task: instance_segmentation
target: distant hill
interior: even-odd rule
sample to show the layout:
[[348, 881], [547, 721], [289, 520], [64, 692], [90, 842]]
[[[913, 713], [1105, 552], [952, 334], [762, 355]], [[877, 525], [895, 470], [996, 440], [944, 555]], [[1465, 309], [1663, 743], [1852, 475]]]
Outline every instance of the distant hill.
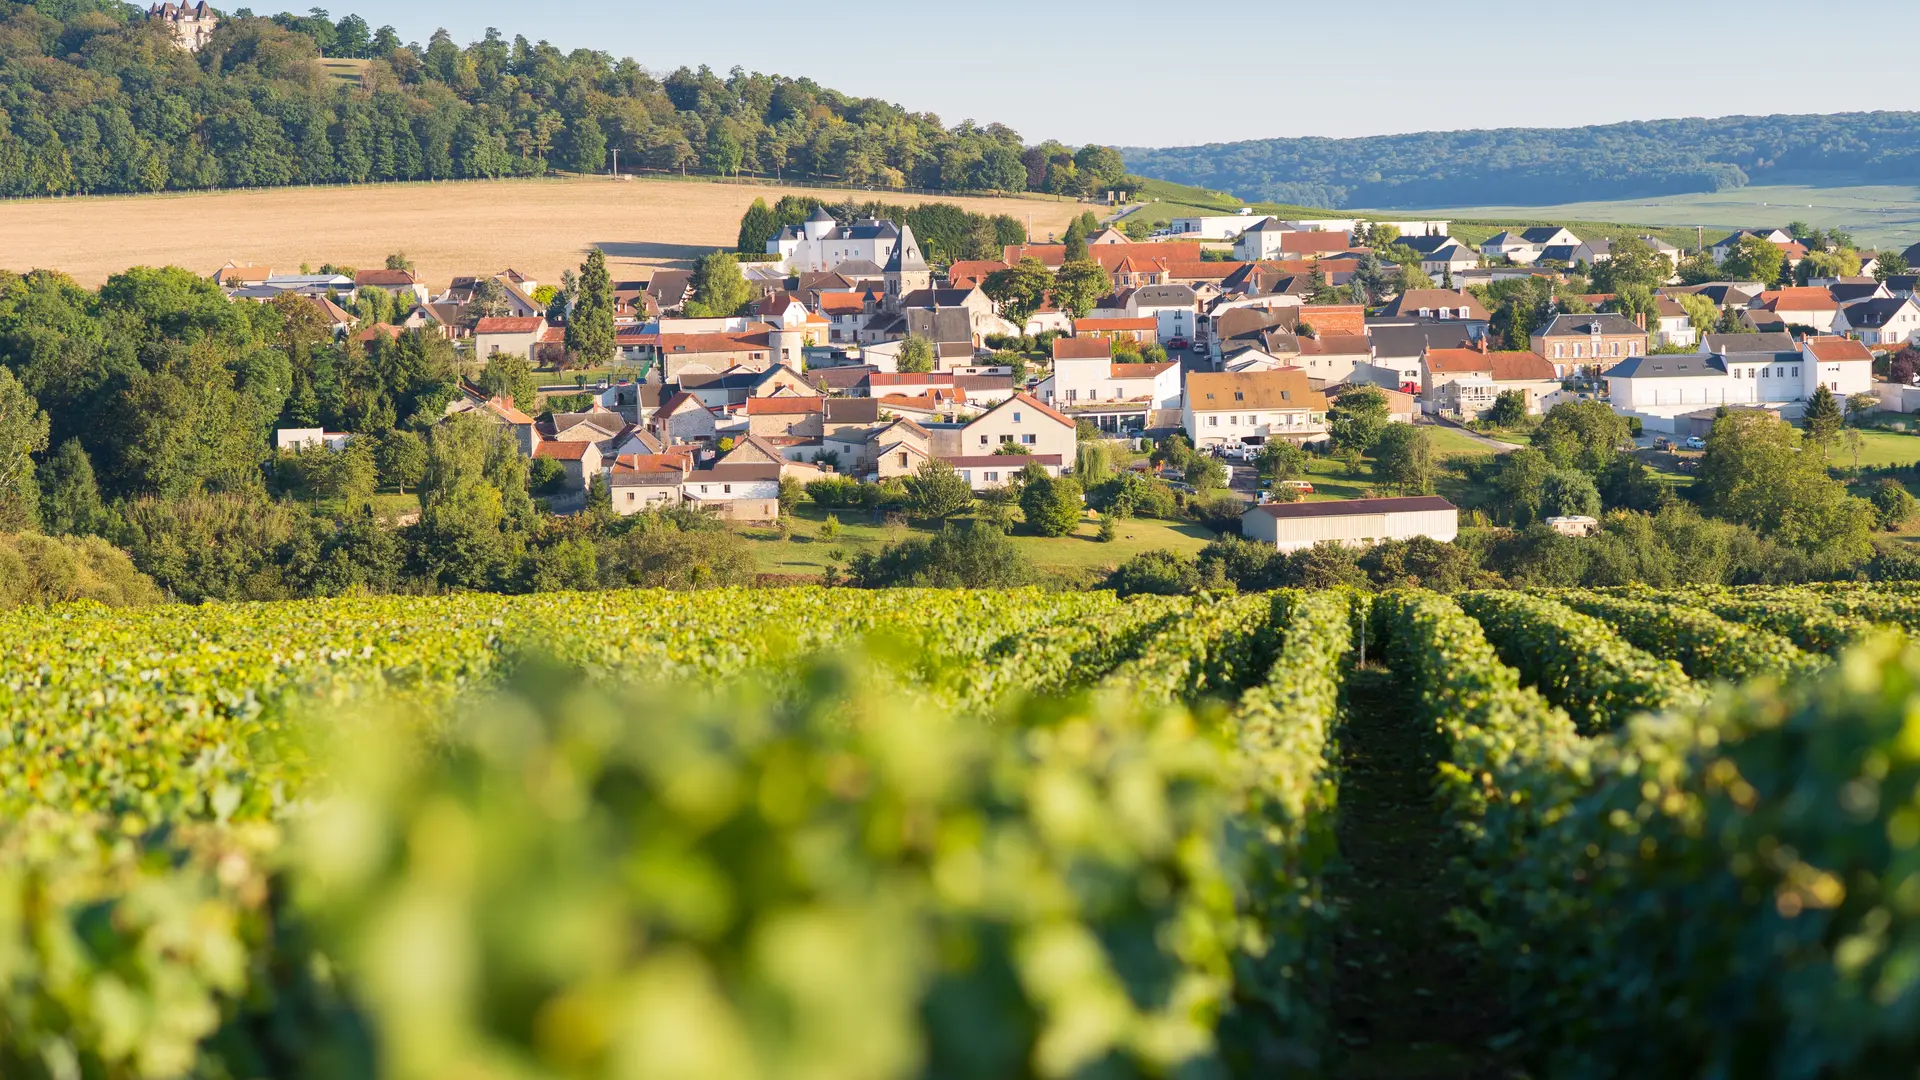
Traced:
[[807, 79], [734, 70], [723, 78], [703, 66], [655, 76], [630, 59], [489, 32], [462, 48], [442, 29], [423, 43], [403, 43], [391, 26], [373, 27], [356, 14], [333, 21], [326, 14], [223, 17], [197, 52], [178, 47], [169, 26], [118, 0], [0, 0], [0, 197], [537, 176], [552, 172], [603, 173], [616, 153], [622, 170], [706, 174], [856, 186], [880, 193], [903, 190], [1094, 195], [1126, 184], [1119, 156], [1107, 146], [1026, 145], [1017, 132], [998, 124], [945, 126], [937, 116], [879, 100], [842, 94]]
[[1920, 112], [1875, 112], [1820, 115], [1671, 119], [1558, 129], [1514, 128], [1419, 133], [1347, 139], [1286, 138], [1168, 148], [1118, 148], [1128, 169], [1144, 176], [1230, 192], [1244, 199], [1328, 206], [1406, 209], [1455, 205], [1539, 205], [1727, 190], [1753, 183], [1816, 183], [1825, 176], [1840, 184], [1920, 182]]

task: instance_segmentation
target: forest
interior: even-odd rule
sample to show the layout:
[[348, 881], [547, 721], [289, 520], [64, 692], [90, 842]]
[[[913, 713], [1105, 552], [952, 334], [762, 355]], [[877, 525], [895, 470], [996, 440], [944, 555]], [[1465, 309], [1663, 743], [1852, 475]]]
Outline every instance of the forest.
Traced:
[[[259, 18], [243, 7], [221, 22], [208, 45], [195, 54], [176, 47], [165, 26], [114, 0], [0, 0], [0, 196], [12, 197], [291, 185], [541, 176], [552, 172], [603, 173], [617, 150], [622, 169], [812, 181], [890, 190], [1095, 192], [1121, 184], [1125, 168], [1111, 147], [1026, 146], [1018, 133], [1000, 124], [946, 126], [939, 117], [875, 99], [852, 98], [805, 79], [733, 70], [723, 77], [702, 66], [657, 77], [630, 59], [489, 32], [463, 49], [442, 29], [421, 46], [352, 14], [333, 21], [324, 10]], [[340, 78], [317, 62], [322, 58], [365, 61], [358, 80]]]
[[1873, 112], [1840, 114], [1670, 119], [1580, 127], [1436, 131], [1345, 139], [1283, 138], [1167, 148], [1120, 148], [1127, 168], [1148, 177], [1228, 191], [1247, 199], [1326, 207], [1407, 208], [1497, 204], [1531, 205], [1729, 190], [1753, 183], [1806, 182], [1821, 174], [1855, 183], [1886, 183], [1920, 179], [1920, 112]]

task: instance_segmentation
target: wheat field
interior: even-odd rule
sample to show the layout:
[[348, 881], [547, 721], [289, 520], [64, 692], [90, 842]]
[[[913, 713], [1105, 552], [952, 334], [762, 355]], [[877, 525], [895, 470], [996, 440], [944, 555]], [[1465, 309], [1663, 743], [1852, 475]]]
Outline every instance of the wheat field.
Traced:
[[[175, 265], [208, 274], [228, 261], [296, 273], [302, 264], [378, 267], [390, 252], [405, 251], [428, 286], [437, 287], [457, 275], [513, 268], [541, 283], [557, 281], [562, 270], [579, 265], [590, 245], [605, 250], [616, 281], [642, 267], [683, 264], [716, 248], [733, 248], [740, 217], [754, 199], [801, 193], [839, 202], [846, 192], [790, 186], [602, 177], [402, 184], [0, 201], [0, 270], [59, 269], [90, 287], [129, 266]], [[875, 194], [871, 197], [902, 204], [947, 200], [978, 212], [1012, 214], [1040, 238], [1061, 232], [1084, 205], [1044, 197], [988, 198]]]

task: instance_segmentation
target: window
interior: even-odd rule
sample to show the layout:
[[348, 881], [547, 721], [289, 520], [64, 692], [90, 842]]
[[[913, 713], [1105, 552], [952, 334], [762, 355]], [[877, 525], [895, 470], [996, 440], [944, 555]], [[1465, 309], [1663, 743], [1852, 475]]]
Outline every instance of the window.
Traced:
[[1617, 357], [1619, 354], [1619, 342], [1610, 342], [1609, 355]]
[[899, 467], [904, 468], [908, 467], [908, 455], [905, 451], [897, 454], [897, 462]]
[[1558, 359], [1563, 357], [1563, 351], [1564, 345], [1557, 343], [1554, 346], [1554, 357]]
[[1037, 440], [1037, 436], [1029, 433], [1021, 435], [1021, 443], [1027, 445], [1034, 445]]
[[999, 473], [996, 471], [988, 471], [983, 474], [985, 482], [993, 483], [999, 481]]
[[1014, 423], [1020, 423], [1022, 418], [1019, 410], [1012, 413], [1012, 419]]
[[1794, 366], [1791, 373], [1793, 377], [1799, 377], [1800, 374], [1798, 366]]
[[1011, 434], [1004, 434], [1000, 436], [1000, 444], [1009, 444], [1014, 442], [1014, 436]]
[[1239, 426], [1239, 421], [1240, 419], [1238, 415], [1231, 415], [1229, 418], [1229, 426]]
[[982, 447], [989, 445], [989, 438], [986, 434], [979, 435], [979, 442]]
[[723, 484], [723, 493], [727, 494], [731, 494], [732, 489], [730, 484]]
[[1629, 357], [1638, 355], [1638, 341], [1628, 341], [1628, 353]]
[[1575, 343], [1572, 347], [1572, 356], [1575, 358], [1582, 358], [1582, 344]]
[[709, 487], [705, 483], [700, 486], [700, 491], [703, 495], [708, 493]]
[[1068, 402], [1073, 402], [1077, 400], [1077, 390], [1070, 389], [1065, 392], [1065, 397]]
[[1241, 391], [1235, 391], [1234, 398], [1237, 401], [1244, 401], [1244, 393]]
[[1219, 417], [1216, 415], [1211, 415], [1207, 418], [1209, 427], [1219, 427]]
[[627, 498], [630, 503], [636, 499], [636, 493], [631, 491], [627, 492]]

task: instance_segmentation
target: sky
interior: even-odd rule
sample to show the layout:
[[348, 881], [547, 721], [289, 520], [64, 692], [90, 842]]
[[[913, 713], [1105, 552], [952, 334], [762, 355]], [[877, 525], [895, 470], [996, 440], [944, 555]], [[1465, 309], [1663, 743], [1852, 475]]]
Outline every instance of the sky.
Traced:
[[[962, 2], [827, 0], [812, 4], [755, 0], [517, 3], [500, 0], [416, 0], [407, 4], [329, 7], [335, 19], [354, 9], [376, 26], [391, 22], [404, 40], [423, 42], [442, 25], [463, 45], [491, 27], [562, 47], [601, 49], [663, 74], [683, 64], [803, 76], [851, 95], [879, 97], [938, 115], [949, 127], [966, 118], [1007, 123], [1028, 139], [1134, 146], [1167, 146], [1292, 136], [1348, 136], [1459, 128], [1578, 125], [1681, 116], [1920, 109], [1920, 81], [1899, 78], [1846, 52], [1828, 58], [1823, 78], [1794, 76], [1790, 26], [1898, 26], [1911, 19], [1911, 0], [1842, 0], [1809, 25], [1804, 3], [1751, 0], [1733, 14], [1723, 5], [1623, 0], [1604, 5], [1489, 0], [1465, 6], [1385, 0], [1205, 6], [1158, 0], [966, 0]], [[1725, 62], [1743, 36], [1752, 48], [1752, 63]]]

